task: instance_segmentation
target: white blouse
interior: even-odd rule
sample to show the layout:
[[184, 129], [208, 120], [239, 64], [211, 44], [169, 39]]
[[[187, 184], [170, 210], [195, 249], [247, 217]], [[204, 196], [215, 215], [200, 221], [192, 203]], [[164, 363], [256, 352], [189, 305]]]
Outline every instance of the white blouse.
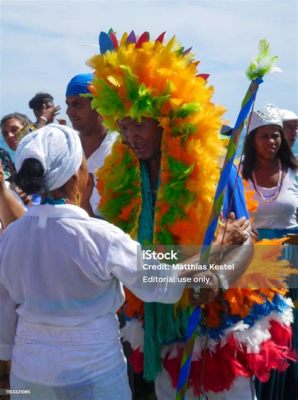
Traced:
[[[78, 207], [70, 205], [41, 205], [30, 208], [24, 216], [10, 225], [0, 237], [0, 359], [9, 359], [13, 348], [18, 318], [19, 338], [24, 336], [24, 327], [31, 327], [26, 335], [39, 336], [38, 331], [40, 327], [50, 326], [60, 328], [60, 332], [70, 332], [72, 327], [92, 325], [91, 330], [98, 329], [98, 324], [111, 331], [104, 340], [105, 344], [100, 346], [100, 353], [95, 357], [104, 359], [111, 346], [110, 338], [118, 335], [118, 326], [110, 319], [124, 302], [124, 293], [122, 283], [141, 299], [150, 302], [174, 303], [181, 297], [185, 284], [171, 284], [162, 278], [160, 283], [150, 286], [140, 283], [144, 272], [140, 245], [116, 227], [102, 220], [90, 218], [86, 212]], [[73, 361], [64, 357], [63, 369], [73, 367]], [[62, 335], [51, 331], [49, 335], [53, 343]], [[46, 378], [46, 373], [42, 374], [39, 381], [43, 382]], [[177, 273], [170, 271], [166, 273], [172, 275]], [[26, 367], [22, 373], [25, 379]], [[97, 361], [97, 371], [106, 366], [98, 367]], [[18, 344], [19, 350], [24, 345]], [[92, 360], [92, 353], [87, 356]], [[22, 374], [14, 371], [17, 376]], [[17, 359], [23, 358], [18, 354]], [[92, 321], [97, 321], [94, 326]]]
[[[289, 169], [284, 178], [281, 189], [277, 198], [270, 202], [265, 202], [257, 192], [255, 192], [255, 198], [258, 202], [258, 209], [252, 214], [254, 218], [254, 226], [257, 228], [280, 229], [292, 229], [298, 227], [298, 171], [296, 171]], [[264, 197], [269, 196], [276, 190], [276, 187], [272, 188], [264, 188], [259, 186], [259, 189], [262, 193]], [[255, 190], [253, 183], [249, 180], [248, 190]]]

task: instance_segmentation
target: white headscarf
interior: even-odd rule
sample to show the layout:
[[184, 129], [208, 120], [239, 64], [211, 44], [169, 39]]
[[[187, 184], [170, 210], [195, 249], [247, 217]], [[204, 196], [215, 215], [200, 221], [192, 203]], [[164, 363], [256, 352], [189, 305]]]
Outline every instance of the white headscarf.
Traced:
[[23, 163], [26, 159], [31, 158], [37, 159], [42, 165], [45, 172], [44, 176], [45, 180], [46, 188], [49, 191], [62, 187], [78, 170], [82, 162], [83, 152], [79, 136], [77, 132], [70, 128], [62, 125], [54, 124], [49, 124], [42, 128], [34, 131], [23, 138], [17, 146], [15, 164], [17, 173], [21, 168]]

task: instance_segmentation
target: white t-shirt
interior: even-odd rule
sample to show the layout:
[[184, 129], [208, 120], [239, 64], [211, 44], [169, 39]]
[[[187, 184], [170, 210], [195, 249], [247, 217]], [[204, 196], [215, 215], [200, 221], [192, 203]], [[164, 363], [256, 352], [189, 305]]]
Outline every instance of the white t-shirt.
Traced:
[[[118, 334], [118, 326], [115, 322], [115, 313], [124, 302], [124, 293], [122, 283], [137, 296], [145, 301], [152, 302], [174, 303], [181, 297], [185, 284], [175, 283], [170, 284], [164, 279], [153, 285], [142, 284], [142, 277], [151, 273], [144, 270], [140, 245], [118, 228], [105, 221], [89, 217], [85, 211], [73, 205], [39, 205], [29, 209], [25, 215], [7, 227], [0, 238], [0, 360], [10, 359], [13, 348], [13, 373], [26, 380], [54, 385], [70, 383], [82, 379], [82, 374], [78, 373], [82, 366], [84, 373], [84, 379], [111, 369], [121, 361], [121, 345], [117, 342]], [[178, 272], [152, 271], [153, 276], [176, 276]]]
[[[252, 214], [254, 218], [254, 226], [257, 228], [282, 229], [290, 229], [298, 227], [298, 221], [297, 217], [298, 211], [298, 171], [296, 171], [289, 169], [284, 178], [281, 189], [277, 198], [270, 202], [265, 202], [260, 195], [256, 191], [254, 196], [258, 203], [257, 211]], [[258, 187], [264, 197], [269, 196], [275, 192], [276, 187], [270, 188]], [[255, 190], [253, 183], [249, 181], [248, 190]]]
[[89, 172], [93, 174], [94, 176], [95, 187], [94, 188], [90, 200], [91, 207], [95, 215], [99, 215], [97, 207], [100, 201], [100, 197], [97, 190], [96, 185], [96, 180], [95, 171], [101, 167], [104, 163], [105, 157], [109, 154], [114, 143], [118, 136], [118, 132], [108, 132], [105, 137], [101, 144], [95, 152], [91, 154], [91, 156], [87, 159], [87, 163]]

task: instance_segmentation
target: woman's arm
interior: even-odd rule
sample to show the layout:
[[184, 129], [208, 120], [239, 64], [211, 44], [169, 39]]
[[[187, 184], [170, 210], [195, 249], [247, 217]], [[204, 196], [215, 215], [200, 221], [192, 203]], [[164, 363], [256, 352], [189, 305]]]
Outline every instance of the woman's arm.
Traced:
[[7, 187], [5, 183], [4, 177], [4, 173], [1, 162], [0, 160], [0, 221], [2, 222], [3, 228], [7, 227], [10, 223], [21, 217], [25, 213], [25, 209], [22, 204], [18, 201], [14, 195]]

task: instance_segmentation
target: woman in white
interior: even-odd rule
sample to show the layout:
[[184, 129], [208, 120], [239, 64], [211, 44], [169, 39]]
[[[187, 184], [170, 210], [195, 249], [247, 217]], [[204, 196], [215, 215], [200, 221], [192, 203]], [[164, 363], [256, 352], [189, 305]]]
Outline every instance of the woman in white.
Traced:
[[120, 399], [127, 400], [131, 398], [126, 371], [126, 365], [119, 339], [116, 312], [124, 300], [122, 282], [139, 297], [147, 301], [176, 302], [182, 294], [183, 284], [160, 283], [147, 287], [140, 283], [142, 264], [139, 244], [113, 225], [101, 220], [90, 218], [85, 211], [76, 206], [80, 193], [85, 189], [88, 179], [88, 172], [79, 137], [71, 128], [55, 125], [50, 125], [26, 136], [19, 144], [16, 155], [17, 183], [28, 193], [47, 192], [49, 197], [40, 205], [32, 208], [22, 217], [8, 227], [0, 238], [0, 360], [12, 359], [11, 378], [11, 389], [30, 390], [30, 400], [67, 399]]
[[[291, 150], [283, 130], [283, 120], [278, 109], [272, 105], [267, 105], [262, 110], [252, 113], [244, 150], [244, 161], [242, 165], [242, 177], [248, 181], [248, 190], [254, 190], [258, 206], [253, 215], [254, 227], [258, 230], [259, 239], [267, 239], [280, 238], [290, 234], [298, 236], [298, 162]], [[298, 365], [291, 364], [289, 370], [283, 373], [272, 372], [270, 381], [264, 384], [257, 383], [258, 400], [265, 400], [298, 398]], [[294, 310], [293, 344], [296, 351], [298, 350], [298, 314], [297, 310], [298, 292], [298, 282], [297, 275], [291, 275], [288, 284], [290, 288], [289, 293], [296, 306]], [[285, 255], [292, 265], [298, 267], [298, 250], [297, 246], [286, 246]], [[290, 378], [286, 381], [287, 373]]]
[[249, 127], [244, 149], [244, 160], [242, 166], [242, 175], [244, 179], [248, 181], [248, 189], [255, 191], [255, 198], [258, 202], [258, 207], [254, 215], [254, 225], [258, 232], [261, 238], [270, 236], [271, 238], [281, 236], [285, 233], [292, 232], [296, 232], [298, 228], [298, 163], [289, 146], [283, 131], [283, 122], [278, 109], [272, 105], [266, 105], [263, 110], [252, 113]]

